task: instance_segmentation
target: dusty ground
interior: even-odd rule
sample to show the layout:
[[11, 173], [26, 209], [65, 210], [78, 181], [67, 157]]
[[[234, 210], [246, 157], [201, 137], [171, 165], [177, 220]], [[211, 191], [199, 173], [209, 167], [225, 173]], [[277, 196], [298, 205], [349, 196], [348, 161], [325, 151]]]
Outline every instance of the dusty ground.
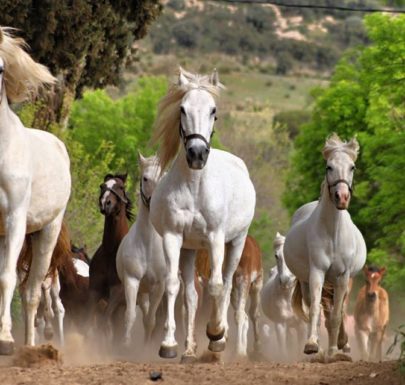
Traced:
[[[43, 354], [36, 352], [25, 352], [12, 358], [0, 358], [0, 385], [27, 385], [34, 384], [49, 385], [63, 385], [130, 384], [153, 384], [150, 378], [151, 372], [161, 373], [162, 379], [157, 381], [168, 385], [173, 384], [183, 385], [206, 384], [236, 385], [243, 384], [265, 385], [280, 384], [320, 385], [345, 384], [374, 384], [382, 385], [401, 384], [397, 361], [386, 361], [381, 363], [351, 362], [339, 362], [326, 364], [303, 362], [287, 364], [264, 362], [202, 363], [183, 365], [176, 362], [170, 363], [160, 362], [138, 363], [126, 361], [117, 361], [98, 364], [76, 365], [61, 362], [58, 352], [51, 348], [45, 348]], [[33, 367], [23, 367], [18, 365], [28, 365]]]

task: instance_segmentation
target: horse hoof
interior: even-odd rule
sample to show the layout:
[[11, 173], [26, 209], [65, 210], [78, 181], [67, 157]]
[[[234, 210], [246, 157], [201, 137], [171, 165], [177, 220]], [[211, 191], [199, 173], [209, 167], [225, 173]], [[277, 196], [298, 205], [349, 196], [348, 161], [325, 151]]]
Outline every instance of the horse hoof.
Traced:
[[14, 352], [15, 347], [13, 341], [0, 341], [0, 355], [12, 355]]
[[318, 344], [314, 343], [306, 343], [304, 349], [304, 353], [307, 354], [314, 354], [318, 353], [319, 349], [319, 348]]
[[353, 361], [351, 357], [349, 355], [341, 353], [335, 353], [327, 358], [327, 362], [329, 363], [336, 362], [351, 362]]
[[53, 331], [51, 330], [46, 330], [45, 329], [44, 334], [45, 339], [49, 341], [50, 340], [52, 340], [53, 336]]
[[181, 363], [184, 364], [191, 364], [196, 362], [197, 360], [196, 356], [195, 355], [187, 354], [183, 354], [181, 358]]
[[226, 346], [225, 339], [221, 340], [211, 340], [209, 343], [208, 348], [211, 352], [218, 353], [224, 351]]
[[168, 346], [162, 345], [161, 346], [159, 350], [159, 356], [162, 358], [170, 359], [178, 357], [177, 356], [177, 345], [172, 346]]
[[343, 350], [342, 348], [343, 353], [349, 353], [351, 352], [351, 348], [350, 345], [346, 344], [343, 348]]
[[225, 332], [225, 327], [219, 334], [215, 335], [210, 333], [209, 330], [208, 326], [207, 324], [206, 334], [210, 341], [217, 341], [221, 340], [224, 336]]

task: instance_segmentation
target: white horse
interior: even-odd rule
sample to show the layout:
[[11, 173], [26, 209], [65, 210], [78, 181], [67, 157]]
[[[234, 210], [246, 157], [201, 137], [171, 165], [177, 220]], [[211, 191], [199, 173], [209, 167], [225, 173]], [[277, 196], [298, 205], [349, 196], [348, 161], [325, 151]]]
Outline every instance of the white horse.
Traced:
[[[161, 176], [161, 171], [157, 157], [145, 158], [139, 153], [139, 162], [141, 173], [139, 207], [136, 221], [131, 227], [128, 233], [123, 239], [118, 249], [116, 263], [118, 275], [124, 287], [126, 302], [124, 345], [130, 346], [132, 330], [135, 321], [138, 292], [148, 294], [149, 300], [148, 306], [143, 306], [144, 312], [145, 340], [149, 341], [156, 323], [156, 312], [164, 293], [167, 268], [163, 251], [162, 237], [155, 230], [149, 218], [149, 205], [152, 194]], [[143, 298], [137, 302], [144, 302]]]
[[353, 223], [347, 209], [349, 205], [352, 193], [353, 176], [359, 148], [356, 138], [346, 142], [342, 142], [337, 135], [333, 135], [326, 141], [323, 151], [323, 156], [327, 163], [325, 179], [322, 185], [320, 202], [312, 202], [301, 207], [294, 216], [292, 225], [286, 237], [284, 248], [285, 259], [288, 266], [300, 283], [297, 287], [297, 298], [302, 294], [305, 301], [310, 307], [309, 314], [310, 321], [308, 339], [304, 349], [305, 354], [317, 353], [319, 349], [319, 334], [318, 325], [323, 284], [328, 283], [333, 286], [333, 308], [329, 325], [329, 355], [334, 355], [338, 348], [338, 333], [342, 322], [343, 302], [346, 295], [350, 277], [354, 276], [364, 265], [366, 258], [366, 247], [365, 242], [359, 230]]
[[285, 237], [277, 233], [273, 243], [276, 261], [276, 266], [271, 270], [270, 275], [261, 292], [261, 300], [263, 312], [269, 320], [274, 323], [280, 356], [285, 359], [291, 356], [291, 350], [296, 344], [292, 343], [292, 332], [295, 331], [299, 347], [302, 344], [306, 329], [306, 323], [294, 312], [292, 304], [292, 296], [297, 279], [291, 272], [285, 262], [284, 257], [283, 249]]
[[[157, 186], [152, 197], [150, 208], [150, 217], [154, 226], [163, 239], [163, 246], [168, 268], [166, 283], [167, 305], [167, 321], [165, 325], [165, 336], [159, 352], [161, 357], [172, 358], [177, 356], [177, 343], [175, 337], [174, 305], [180, 284], [178, 274], [181, 249], [183, 263], [182, 270], [186, 295], [187, 327], [186, 350], [183, 355], [184, 360], [194, 360], [196, 355], [195, 326], [195, 314], [197, 306], [197, 295], [194, 283], [195, 257], [195, 249], [206, 248], [210, 253], [211, 275], [208, 286], [209, 294], [213, 299], [212, 313], [207, 326], [207, 335], [210, 340], [209, 349], [213, 351], [222, 351], [225, 347], [225, 334], [228, 328], [227, 314], [232, 286], [232, 278], [240, 259], [248, 230], [254, 214], [255, 202], [255, 191], [247, 169], [243, 161], [230, 153], [211, 149], [210, 142], [216, 118], [216, 106], [215, 99], [222, 87], [215, 72], [210, 77], [190, 74], [180, 69], [178, 83], [172, 85], [167, 94], [160, 103], [157, 117], [155, 139], [161, 139], [160, 160], [163, 171], [175, 157], [170, 169]], [[225, 244], [228, 244], [226, 264], [223, 270]]]
[[12, 354], [14, 347], [14, 340], [11, 333], [12, 324], [10, 306], [17, 279], [16, 268], [17, 261], [26, 233], [32, 233], [33, 260], [23, 300], [25, 304], [25, 344], [35, 345], [35, 316], [41, 295], [41, 285], [48, 271], [52, 254], [61, 226], [62, 220], [69, 197], [71, 185], [69, 158], [64, 144], [53, 135], [43, 131], [25, 128], [19, 119], [9, 107], [9, 102], [21, 101], [37, 91], [40, 86], [54, 83], [55, 79], [45, 67], [33, 61], [23, 49], [24, 43], [21, 39], [14, 38], [2, 27], [0, 33], [0, 354]]

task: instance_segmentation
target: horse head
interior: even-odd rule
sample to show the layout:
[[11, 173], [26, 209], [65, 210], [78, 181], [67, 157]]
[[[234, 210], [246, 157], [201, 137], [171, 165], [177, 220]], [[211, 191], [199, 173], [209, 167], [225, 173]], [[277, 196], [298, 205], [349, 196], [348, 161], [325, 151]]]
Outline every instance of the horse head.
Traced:
[[357, 158], [359, 149], [359, 145], [355, 137], [348, 142], [343, 142], [335, 133], [332, 136], [328, 138], [323, 150], [323, 156], [327, 163], [325, 180], [329, 191], [329, 197], [337, 209], [342, 210], [346, 210], [349, 206], [353, 188], [353, 179], [355, 167], [355, 162]]
[[[223, 87], [215, 70], [211, 76], [188, 73], [181, 68], [177, 82], [171, 85], [167, 94], [160, 102], [155, 126], [154, 141], [160, 140], [162, 144], [159, 149], [159, 158], [162, 170], [166, 168], [178, 153], [179, 145], [183, 145], [188, 166], [192, 169], [199, 170], [205, 166], [208, 158], [211, 146], [211, 138], [214, 132], [214, 124], [216, 120], [216, 98]], [[178, 134], [174, 135], [176, 129]]]
[[295, 276], [291, 272], [285, 262], [284, 257], [283, 248], [285, 240], [284, 236], [277, 232], [276, 236], [273, 242], [273, 246], [275, 253], [275, 257], [276, 261], [277, 269], [280, 285], [284, 289], [290, 289], [295, 282]]
[[377, 298], [377, 294], [381, 280], [382, 280], [383, 276], [386, 272], [386, 267], [380, 268], [373, 266], [369, 266], [365, 265], [363, 269], [365, 275], [366, 281], [366, 298], [370, 301], [374, 302]]
[[122, 209], [125, 209], [129, 220], [131, 216], [130, 210], [131, 206], [131, 202], [127, 196], [125, 189], [125, 184], [127, 176], [126, 174], [122, 175], [118, 174], [117, 175], [107, 174], [104, 179], [104, 182], [100, 186], [99, 207], [102, 214], [106, 216], [119, 215]]
[[148, 208], [149, 208], [151, 197], [154, 190], [160, 178], [161, 174], [161, 170], [158, 158], [155, 156], [149, 157], [147, 158], [143, 157], [141, 153], [138, 153], [138, 159], [140, 170], [140, 193], [143, 204]]

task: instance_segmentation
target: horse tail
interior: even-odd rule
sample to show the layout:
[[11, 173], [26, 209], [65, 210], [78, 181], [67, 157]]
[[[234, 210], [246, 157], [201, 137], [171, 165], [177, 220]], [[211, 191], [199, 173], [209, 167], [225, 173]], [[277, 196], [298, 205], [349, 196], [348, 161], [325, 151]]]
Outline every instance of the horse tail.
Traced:
[[[63, 222], [52, 256], [50, 265], [47, 276], [56, 277], [56, 272], [60, 269], [67, 259], [71, 258], [71, 248], [69, 231], [64, 221]], [[23, 273], [24, 275], [20, 284], [22, 287], [26, 283], [30, 272], [32, 261], [32, 234], [27, 234], [17, 263], [17, 270], [21, 277]]]
[[292, 306], [294, 311], [297, 316], [306, 322], [309, 322], [309, 317], [308, 313], [304, 310], [303, 303], [303, 297], [302, 295], [301, 286], [298, 280], [296, 280], [296, 281], [292, 297]]

